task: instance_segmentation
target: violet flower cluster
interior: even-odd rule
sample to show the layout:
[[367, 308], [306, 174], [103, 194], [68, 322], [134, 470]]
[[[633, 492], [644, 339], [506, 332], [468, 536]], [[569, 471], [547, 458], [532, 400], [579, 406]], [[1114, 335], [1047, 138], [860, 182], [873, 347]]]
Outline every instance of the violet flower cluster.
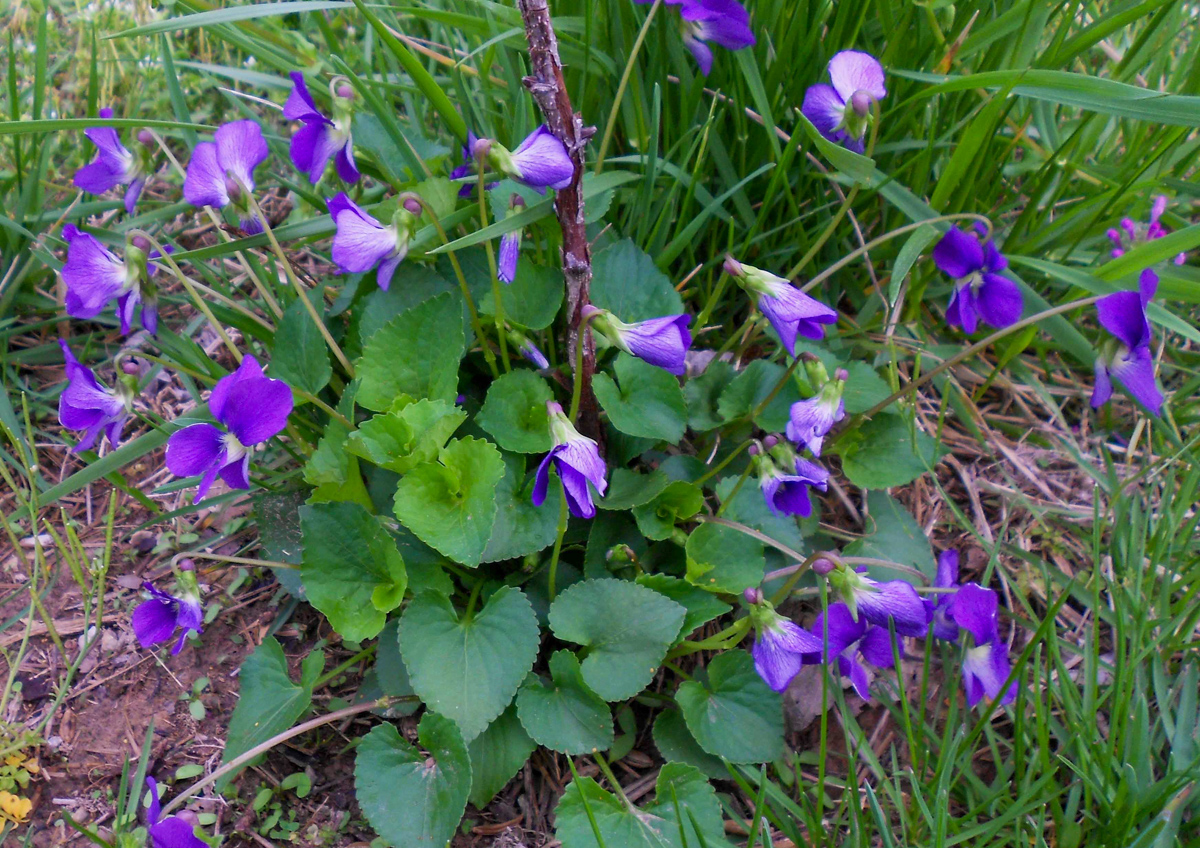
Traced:
[[814, 572], [825, 575], [838, 600], [829, 604], [808, 631], [779, 615], [756, 588], [745, 591], [755, 636], [751, 652], [759, 675], [773, 690], [783, 692], [804, 665], [820, 663], [836, 668], [841, 677], [848, 679], [861, 699], [870, 700], [870, 668], [893, 668], [897, 656], [904, 656], [902, 637], [925, 638], [927, 634], [956, 644], [964, 631], [970, 635], [972, 644], [965, 646], [961, 671], [968, 706], [976, 706], [985, 696], [1007, 705], [1016, 698], [1016, 682], [1004, 686], [1011, 674], [1006, 644], [1000, 637], [997, 618], [998, 600], [995, 592], [973, 583], [958, 586], [958, 552], [949, 550], [940, 556], [935, 588], [945, 591], [923, 601], [912, 586], [903, 580], [879, 582], [823, 557], [814, 563]]

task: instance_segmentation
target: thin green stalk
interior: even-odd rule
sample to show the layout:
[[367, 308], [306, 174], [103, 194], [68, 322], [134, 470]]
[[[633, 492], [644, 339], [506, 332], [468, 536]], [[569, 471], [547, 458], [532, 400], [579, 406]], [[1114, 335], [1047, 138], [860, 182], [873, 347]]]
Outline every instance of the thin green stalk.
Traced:
[[173, 569], [182, 559], [202, 559], [225, 563], [255, 567], [264, 567], [290, 569], [299, 569], [298, 565], [282, 562], [244, 557], [222, 555], [201, 551], [191, 551], [177, 554], [173, 556], [170, 563]]
[[556, 537], [548, 572], [547, 594], [549, 600], [553, 601], [556, 596], [556, 573], [562, 546], [568, 522], [568, 505], [564, 488], [561, 497], [560, 509]]
[[[484, 242], [490, 273], [491, 285], [494, 302], [494, 319], [503, 368], [506, 373], [512, 370], [507, 347], [507, 336], [504, 323], [504, 312], [497, 266], [490, 239]], [[485, 188], [485, 172], [482, 160], [477, 160], [478, 184], [477, 192], [479, 200], [480, 225], [483, 230], [488, 226], [487, 195]]]
[[767, 396], [751, 412], [748, 417], [750, 421], [754, 421], [766, 408], [775, 398], [782, 389], [791, 378], [802, 359], [798, 356], [793, 358], [792, 362]]
[[983, 339], [944, 361], [939, 365], [916, 380], [911, 382], [865, 412], [855, 416], [852, 422], [843, 432], [852, 431], [854, 423], [863, 419], [868, 419], [896, 401], [915, 391], [938, 375], [998, 340], [1047, 318], [1095, 303], [1106, 295], [1097, 295], [1067, 303], [1035, 314], [994, 332]]
[[304, 287], [295, 274], [291, 264], [274, 234], [265, 215], [253, 195], [245, 186], [241, 186], [242, 191], [249, 201], [252, 209], [267, 236], [273, 251], [315, 326], [349, 378], [355, 377], [355, 369], [331, 334], [310, 300]]
[[[499, 376], [499, 371], [497, 367], [494, 355], [483, 331], [477, 310], [455, 251], [449, 249], [448, 256], [468, 309], [472, 327], [484, 353], [485, 359], [494, 378]], [[421, 205], [429, 217], [444, 245], [449, 245], [451, 241], [432, 207], [419, 195], [411, 194]]]
[[601, 172], [609, 145], [612, 139], [619, 110], [638, 55], [647, 35], [650, 25], [663, 1], [656, 0], [651, 7], [630, 51], [626, 64], [617, 88], [597, 157], [594, 173], [598, 174]]
[[696, 486], [700, 486], [705, 482], [721, 472], [726, 467], [743, 451], [753, 443], [753, 440], [746, 440], [736, 448], [723, 460], [715, 467], [699, 477], [694, 482]]
[[571, 400], [568, 417], [572, 424], [576, 423], [581, 397], [583, 380], [579, 378], [583, 364], [585, 337], [590, 318], [586, 317], [580, 322], [577, 332], [574, 361], [574, 375]]
[[833, 234], [836, 228], [848, 212], [860, 189], [859, 185], [855, 184], [844, 198], [837, 211], [824, 230], [810, 248], [785, 276], [790, 280], [795, 279], [800, 272], [815, 256]]
[[349, 669], [358, 663], [374, 654], [377, 649], [377, 645], [371, 645], [364, 648], [333, 669], [320, 676], [313, 684], [313, 691], [321, 689], [324, 685]]
[[139, 235], [145, 238], [153, 248], [159, 252], [161, 261], [165, 262], [176, 277], [184, 286], [193, 301], [238, 363], [242, 361], [242, 353], [232, 341], [221, 324], [212, 313], [208, 305], [196, 289], [192, 281], [181, 270], [173, 258], [154, 237], [143, 231], [134, 231], [133, 235]]
[[754, 462], [750, 462], [742, 472], [728, 497], [724, 499], [718, 508], [716, 515], [719, 518], [730, 503], [732, 503], [754, 469]]

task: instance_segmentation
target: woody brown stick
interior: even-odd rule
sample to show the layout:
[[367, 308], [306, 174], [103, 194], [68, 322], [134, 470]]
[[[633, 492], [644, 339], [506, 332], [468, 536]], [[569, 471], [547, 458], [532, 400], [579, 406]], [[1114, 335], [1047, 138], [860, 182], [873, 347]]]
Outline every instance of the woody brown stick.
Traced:
[[[555, 210], [562, 232], [561, 258], [566, 286], [569, 321], [568, 350], [575, 351], [582, 321], [582, 309], [589, 301], [589, 288], [592, 275], [590, 248], [587, 238], [582, 187], [585, 145], [595, 131], [593, 127], [584, 127], [581, 116], [574, 112], [563, 76], [556, 38], [551, 22], [547, 0], [517, 0], [524, 23], [533, 73], [524, 79], [524, 83], [538, 103], [550, 131], [565, 145], [574, 165], [574, 175], [570, 185], [556, 193]], [[601, 440], [598, 405], [590, 383], [595, 365], [595, 348], [590, 332], [585, 328], [582, 363], [571, 363], [576, 369], [575, 379], [581, 382], [578, 429], [590, 438]]]

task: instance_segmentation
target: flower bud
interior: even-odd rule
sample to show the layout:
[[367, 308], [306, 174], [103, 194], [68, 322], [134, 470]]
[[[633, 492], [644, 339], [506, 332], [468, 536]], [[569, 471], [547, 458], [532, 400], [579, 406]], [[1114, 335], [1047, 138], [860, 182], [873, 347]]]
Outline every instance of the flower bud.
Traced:
[[154, 134], [148, 129], [142, 129], [137, 133], [136, 138], [140, 143], [149, 148], [153, 148], [155, 144]]
[[743, 598], [748, 604], [755, 605], [763, 603], [763, 594], [760, 588], [754, 587], [748, 587], [743, 592]]
[[134, 359], [125, 359], [121, 364], [121, 369], [125, 375], [137, 375], [140, 371], [140, 366]]
[[149, 241], [145, 236], [139, 235], [135, 235], [130, 240], [130, 245], [145, 253], [149, 253], [151, 246]]
[[240, 199], [242, 195], [242, 190], [238, 181], [231, 176], [227, 175], [224, 180], [226, 192], [231, 201], [236, 201]]
[[181, 571], [187, 572], [195, 570], [195, 564], [193, 559], [189, 558], [183, 558], [178, 561], [177, 568]]
[[769, 450], [779, 443], [780, 440], [777, 434], [769, 434], [763, 440], [763, 446]]
[[844, 382], [848, 380], [848, 371], [844, 368], [838, 368], [835, 373], [835, 379], [839, 381]]
[[850, 101], [852, 107], [855, 113], [861, 117], [865, 117], [870, 113], [871, 107], [871, 97], [866, 91], [858, 90], [852, 94]]
[[493, 142], [491, 139], [481, 138], [475, 141], [472, 147], [471, 152], [472, 156], [478, 161], [484, 161], [488, 157], [492, 150]]
[[825, 576], [833, 572], [837, 567], [833, 561], [825, 557], [820, 557], [813, 562], [812, 567], [813, 571], [820, 575]]
[[749, 447], [747, 451], [750, 456], [757, 456], [760, 452], [760, 446], [756, 443], [752, 443]]
[[723, 264], [724, 271], [735, 278], [742, 276], [744, 272], [740, 263], [730, 254], [726, 254]]
[[407, 196], [402, 202], [404, 209], [414, 216], [420, 216], [423, 210], [423, 206], [418, 198], [411, 196]]
[[356, 95], [351, 85], [346, 82], [341, 82], [336, 88], [336, 95], [340, 98], [347, 100], [355, 100]]
[[605, 556], [606, 562], [610, 569], [617, 569], [636, 562], [636, 554], [628, 544], [619, 544], [614, 546], [607, 551]]

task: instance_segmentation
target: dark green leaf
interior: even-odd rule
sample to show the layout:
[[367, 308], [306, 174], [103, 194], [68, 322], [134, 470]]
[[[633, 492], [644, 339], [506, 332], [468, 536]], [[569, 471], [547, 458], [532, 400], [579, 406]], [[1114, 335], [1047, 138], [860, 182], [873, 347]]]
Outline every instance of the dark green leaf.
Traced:
[[622, 352], [617, 358], [614, 368], [619, 386], [606, 373], [595, 374], [593, 386], [597, 398], [615, 428], [628, 435], [677, 443], [686, 429], [687, 411], [682, 392], [675, 377], [664, 370]]
[[501, 376], [492, 382], [476, 421], [505, 450], [520, 453], [546, 453], [552, 448], [546, 402], [553, 399], [553, 394], [545, 380], [531, 370], [517, 370]]
[[578, 755], [606, 750], [612, 745], [614, 732], [611, 712], [606, 702], [590, 689], [584, 681], [579, 662], [573, 653], [562, 649], [551, 657], [549, 663], [552, 685], [547, 685], [536, 677], [527, 680], [518, 693], [516, 700], [518, 715], [524, 728], [537, 743], [547, 748], [570, 755]]
[[730, 650], [716, 656], [707, 667], [707, 684], [694, 680], [681, 682], [676, 698], [691, 733], [705, 751], [734, 763], [759, 763], [773, 761], [784, 753], [784, 723], [781, 696], [769, 688], [758, 675], [750, 655], [740, 650]]

